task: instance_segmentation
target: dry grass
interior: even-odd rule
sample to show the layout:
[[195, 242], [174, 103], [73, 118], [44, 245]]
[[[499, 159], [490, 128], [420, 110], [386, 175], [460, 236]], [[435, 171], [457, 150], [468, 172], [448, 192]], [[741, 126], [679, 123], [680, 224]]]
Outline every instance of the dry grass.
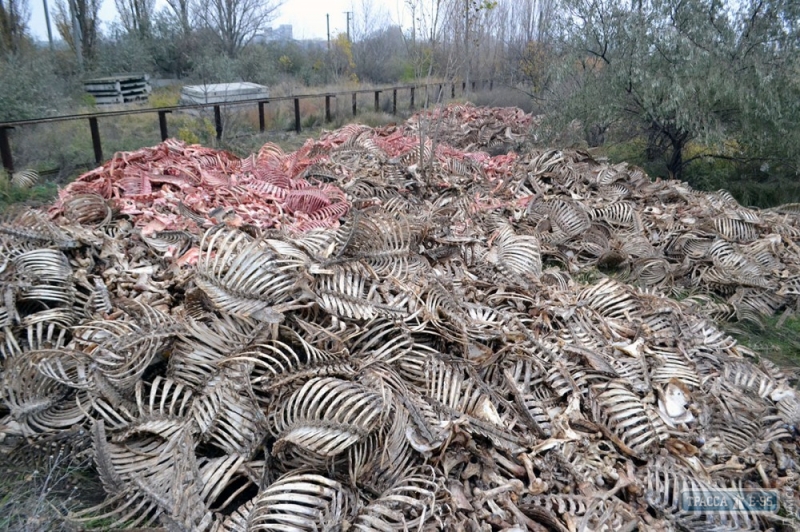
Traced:
[[0, 530], [12, 530], [30, 532], [71, 531], [79, 529], [65, 518], [69, 512], [103, 501], [104, 494], [98, 479], [88, 459], [80, 463], [71, 462], [63, 451], [58, 450], [50, 454], [43, 452], [37, 464], [20, 463], [16, 460], [0, 459]]
[[535, 103], [529, 94], [517, 89], [510, 87], [495, 85], [492, 91], [480, 91], [467, 95], [467, 99], [476, 105], [483, 106], [518, 107], [527, 113], [538, 114], [542, 111]]

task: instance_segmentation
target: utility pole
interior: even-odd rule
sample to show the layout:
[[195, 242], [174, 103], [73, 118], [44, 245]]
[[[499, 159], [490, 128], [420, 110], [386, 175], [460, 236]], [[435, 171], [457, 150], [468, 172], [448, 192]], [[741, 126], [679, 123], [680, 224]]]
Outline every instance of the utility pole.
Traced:
[[330, 33], [330, 18], [329, 14], [326, 14], [327, 35], [327, 47], [329, 53], [330, 51], [331, 42]]
[[347, 11], [348, 12], [345, 12], [346, 16], [347, 26], [347, 36], [348, 42], [351, 42], [350, 29], [350, 24], [352, 12], [351, 11]]

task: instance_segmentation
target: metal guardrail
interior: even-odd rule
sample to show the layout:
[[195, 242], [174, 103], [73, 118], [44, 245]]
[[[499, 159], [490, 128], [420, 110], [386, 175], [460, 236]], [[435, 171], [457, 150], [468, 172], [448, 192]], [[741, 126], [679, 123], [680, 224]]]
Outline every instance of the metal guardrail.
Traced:
[[[128, 109], [95, 113], [73, 114], [12, 121], [0, 122], [0, 157], [3, 167], [9, 172], [14, 172], [14, 164], [9, 133], [12, 129], [38, 124], [82, 120], [88, 120], [89, 124], [96, 163], [100, 165], [104, 159], [98, 120], [120, 116], [157, 113], [159, 121], [159, 128], [162, 141], [168, 138], [167, 114], [185, 110], [213, 108], [216, 137], [221, 140], [223, 131], [221, 108], [258, 104], [259, 130], [263, 133], [266, 127], [265, 106], [270, 103], [293, 100], [295, 131], [301, 133], [300, 99], [325, 98], [325, 123], [332, 122], [331, 99], [348, 94], [352, 94], [352, 113], [354, 117], [358, 113], [357, 94], [374, 93], [374, 108], [377, 113], [380, 109], [380, 95], [385, 92], [392, 91], [392, 114], [397, 114], [398, 90], [409, 90], [410, 110], [415, 108], [416, 89], [421, 88], [438, 87], [435, 101], [443, 101], [445, 96], [444, 89], [446, 82], [415, 85], [389, 86], [377, 89], [362, 89], [332, 92], [243, 100], [226, 103], [193, 104], [155, 108]], [[471, 82], [471, 91], [493, 89], [493, 80], [477, 80]], [[450, 97], [455, 99], [457, 82], [450, 82]], [[466, 94], [466, 82], [461, 81], [461, 94]]]

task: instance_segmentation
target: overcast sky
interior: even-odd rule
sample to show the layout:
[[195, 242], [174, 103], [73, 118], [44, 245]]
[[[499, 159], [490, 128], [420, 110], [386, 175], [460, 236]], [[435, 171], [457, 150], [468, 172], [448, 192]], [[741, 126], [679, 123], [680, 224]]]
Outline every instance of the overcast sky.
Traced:
[[[298, 39], [324, 39], [326, 35], [326, 13], [330, 14], [331, 35], [346, 31], [346, 18], [345, 11], [361, 12], [363, 0], [286, 0], [279, 9], [279, 16], [271, 25], [291, 24], [293, 28], [293, 38]], [[35, 38], [46, 41], [47, 35], [44, 15], [43, 0], [29, 0], [31, 9], [30, 30]], [[375, 0], [373, 10], [383, 10], [390, 21], [397, 23], [402, 22], [404, 0]], [[119, 19], [113, 0], [102, 0], [100, 18], [103, 23], [101, 27], [102, 31], [107, 30], [109, 24]], [[55, 8], [56, 0], [48, 0], [51, 17], [51, 25], [55, 40], [59, 38], [52, 19]], [[167, 4], [162, 0], [157, 0], [156, 8], [160, 9]]]

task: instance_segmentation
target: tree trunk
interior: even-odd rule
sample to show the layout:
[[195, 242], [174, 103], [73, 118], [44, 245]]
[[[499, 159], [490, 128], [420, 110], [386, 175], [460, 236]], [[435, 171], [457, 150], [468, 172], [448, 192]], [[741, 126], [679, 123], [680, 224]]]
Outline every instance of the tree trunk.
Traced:
[[469, 46], [470, 42], [470, 0], [465, 0], [465, 31], [464, 35], [465, 57], [466, 62], [465, 67], [465, 92], [469, 94], [470, 88], [470, 69], [471, 63]]
[[665, 152], [665, 148], [662, 142], [664, 134], [655, 122], [648, 130], [648, 137], [645, 152], [646, 160], [651, 162], [661, 158]]
[[594, 124], [586, 129], [586, 139], [587, 143], [590, 148], [598, 147], [604, 144], [605, 140], [605, 134], [608, 128], [607, 126], [600, 124]]
[[682, 153], [686, 143], [686, 134], [681, 134], [671, 138], [672, 152], [667, 164], [667, 168], [671, 178], [682, 181], [683, 159]]

